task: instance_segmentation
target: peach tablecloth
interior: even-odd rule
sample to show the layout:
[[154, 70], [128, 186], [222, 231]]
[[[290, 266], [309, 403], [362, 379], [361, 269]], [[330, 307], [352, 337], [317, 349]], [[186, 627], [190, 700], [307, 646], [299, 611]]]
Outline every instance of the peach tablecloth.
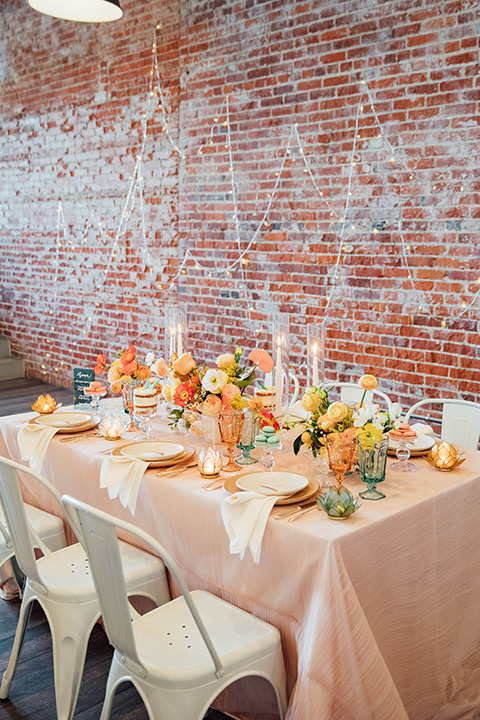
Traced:
[[[320, 512], [311, 512], [296, 522], [268, 520], [260, 562], [257, 566], [249, 554], [242, 559], [229, 553], [229, 541], [221, 520], [220, 507], [226, 491], [206, 492], [195, 469], [173, 479], [158, 478], [152, 469], [143, 477], [133, 521], [155, 536], [172, 552], [182, 567], [190, 586], [209, 590], [277, 626], [281, 632], [287, 669], [290, 699], [287, 720], [449, 720], [477, 717], [480, 699], [480, 453], [467, 450], [468, 460], [453, 473], [439, 473], [418, 457], [418, 472], [403, 474], [389, 470], [383, 488], [387, 498], [378, 502], [364, 501], [358, 513], [345, 522], [333, 522]], [[48, 448], [43, 471], [62, 493], [68, 493], [131, 522], [131, 514], [99, 487], [101, 451], [111, 447], [107, 441], [91, 437], [76, 443], [61, 443], [57, 435]], [[19, 461], [17, 435], [21, 423], [31, 415], [0, 418], [0, 453]], [[308, 473], [308, 465], [288, 454], [277, 456], [277, 467]], [[228, 708], [232, 713], [247, 711], [248, 697], [236, 697]], [[356, 493], [363, 487], [355, 475], [346, 483]], [[49, 510], [46, 498], [36, 494], [36, 504]], [[265, 699], [262, 717], [268, 717], [271, 707]]]

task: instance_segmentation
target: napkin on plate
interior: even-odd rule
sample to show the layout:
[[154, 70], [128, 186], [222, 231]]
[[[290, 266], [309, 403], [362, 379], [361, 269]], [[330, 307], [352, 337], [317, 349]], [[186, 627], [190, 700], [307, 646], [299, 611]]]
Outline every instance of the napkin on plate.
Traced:
[[252, 492], [238, 492], [225, 499], [222, 503], [221, 509], [222, 519], [230, 540], [230, 553], [239, 554], [242, 560], [248, 546], [255, 562], [259, 563], [262, 541], [269, 515], [278, 498], [278, 495], [268, 496]]
[[131, 511], [132, 515], [135, 513], [136, 503], [142, 478], [150, 463], [139, 460], [120, 456], [107, 457], [102, 463], [100, 477], [100, 487], [108, 489], [110, 499], [118, 497], [123, 506]]
[[417, 433], [417, 436], [424, 435], [434, 435], [434, 431], [432, 427], [429, 425], [420, 423], [416, 423], [410, 426], [413, 431]]
[[54, 435], [58, 432], [60, 428], [26, 424], [19, 430], [18, 439], [22, 460], [28, 461], [31, 468], [37, 472], [41, 472], [47, 449]]

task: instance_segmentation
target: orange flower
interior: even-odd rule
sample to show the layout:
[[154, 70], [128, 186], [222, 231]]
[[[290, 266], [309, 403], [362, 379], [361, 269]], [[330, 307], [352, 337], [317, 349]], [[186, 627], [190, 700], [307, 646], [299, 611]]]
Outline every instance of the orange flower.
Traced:
[[97, 356], [97, 364], [94, 370], [95, 375], [102, 373], [106, 366], [106, 356], [102, 353]]
[[374, 375], [367, 375], [361, 377], [358, 381], [358, 383], [362, 389], [366, 391], [373, 390], [378, 387], [378, 382]]
[[222, 399], [218, 395], [214, 394], [209, 394], [206, 398], [203, 404], [203, 413], [210, 416], [218, 414], [222, 408]]
[[272, 413], [264, 409], [261, 412], [260, 430], [261, 429], [266, 426], [272, 426], [276, 430], [280, 430], [280, 425]]
[[196, 367], [195, 361], [194, 360], [190, 353], [184, 353], [172, 363], [172, 367], [173, 371], [183, 376], [187, 375], [190, 372]]
[[195, 389], [188, 383], [180, 383], [176, 388], [173, 399], [174, 404], [179, 405], [185, 407], [193, 398], [195, 394]]
[[[132, 360], [126, 363], [121, 358], [120, 371], [125, 375], [132, 375], [137, 369], [137, 362], [136, 360]], [[122, 356], [123, 358], [123, 353]]]
[[265, 373], [270, 373], [273, 368], [273, 361], [270, 355], [265, 351], [260, 349], [256, 349], [251, 351], [249, 355], [249, 359], [256, 364], [259, 369]]
[[150, 377], [151, 373], [151, 371], [149, 367], [145, 366], [141, 366], [135, 371], [135, 375], [138, 379], [145, 380]]
[[110, 388], [113, 393], [117, 394], [121, 393], [122, 386], [121, 381], [122, 380], [116, 380], [115, 382], [111, 383], [111, 384]]
[[130, 346], [121, 354], [120, 359], [122, 365], [125, 365], [130, 363], [135, 359], [136, 355], [136, 349], [134, 346]]
[[160, 358], [160, 359], [156, 361], [154, 368], [155, 373], [160, 377], [167, 377], [169, 369], [164, 359], [165, 358]]

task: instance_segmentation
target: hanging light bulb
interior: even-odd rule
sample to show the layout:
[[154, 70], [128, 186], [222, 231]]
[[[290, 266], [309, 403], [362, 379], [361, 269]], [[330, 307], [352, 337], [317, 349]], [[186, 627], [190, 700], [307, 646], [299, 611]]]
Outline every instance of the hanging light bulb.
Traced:
[[41, 13], [62, 19], [80, 22], [107, 22], [116, 20], [122, 17], [123, 13], [119, 0], [26, 0], [28, 5]]

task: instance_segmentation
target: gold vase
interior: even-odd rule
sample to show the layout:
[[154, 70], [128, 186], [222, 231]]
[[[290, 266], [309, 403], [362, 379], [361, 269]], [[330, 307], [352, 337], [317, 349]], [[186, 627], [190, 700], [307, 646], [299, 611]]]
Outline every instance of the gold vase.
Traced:
[[235, 447], [241, 440], [244, 421], [244, 416], [243, 412], [234, 411], [232, 412], [220, 412], [218, 416], [218, 425], [222, 442], [226, 444], [228, 448], [229, 458], [227, 464], [223, 466], [222, 470], [229, 472], [239, 471], [242, 467], [235, 462], [233, 456]]

